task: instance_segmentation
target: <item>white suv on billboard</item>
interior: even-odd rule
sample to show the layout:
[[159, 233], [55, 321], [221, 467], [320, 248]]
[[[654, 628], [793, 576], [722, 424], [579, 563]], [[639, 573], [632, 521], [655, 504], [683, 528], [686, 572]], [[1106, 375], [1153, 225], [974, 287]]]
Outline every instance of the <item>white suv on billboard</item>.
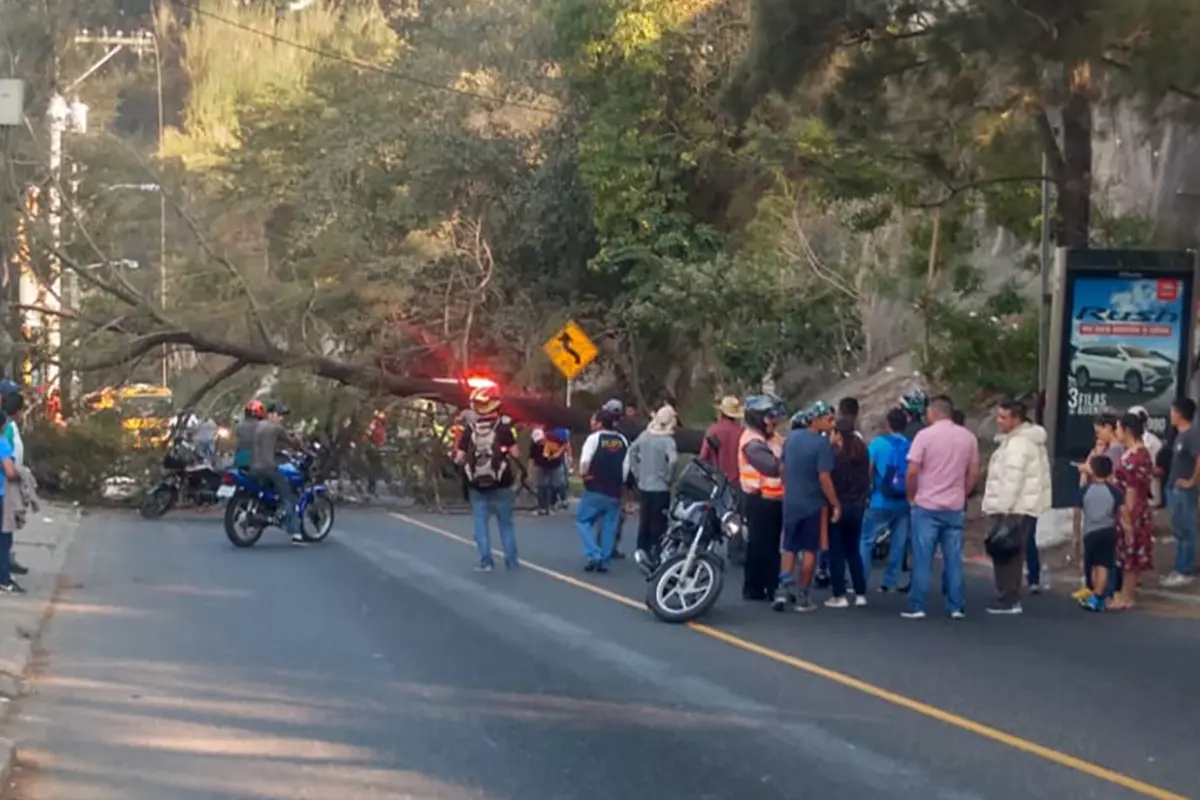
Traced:
[[1175, 381], [1176, 363], [1163, 354], [1128, 345], [1093, 344], [1079, 347], [1072, 358], [1072, 372], [1077, 388], [1084, 389], [1097, 384], [1117, 386], [1132, 394], [1154, 393], [1159, 395]]

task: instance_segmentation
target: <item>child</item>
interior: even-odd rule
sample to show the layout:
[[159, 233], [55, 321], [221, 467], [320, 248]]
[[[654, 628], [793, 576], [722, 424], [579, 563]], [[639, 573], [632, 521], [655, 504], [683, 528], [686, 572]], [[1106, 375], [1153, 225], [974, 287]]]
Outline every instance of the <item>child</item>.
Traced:
[[1111, 579], [1115, 561], [1116, 534], [1115, 519], [1121, 504], [1121, 494], [1112, 484], [1113, 463], [1106, 455], [1096, 455], [1089, 460], [1088, 482], [1081, 495], [1080, 506], [1076, 514], [1077, 540], [1081, 534], [1088, 587], [1077, 595], [1082, 608], [1093, 611], [1103, 611], [1105, 598], [1111, 596], [1113, 588]]

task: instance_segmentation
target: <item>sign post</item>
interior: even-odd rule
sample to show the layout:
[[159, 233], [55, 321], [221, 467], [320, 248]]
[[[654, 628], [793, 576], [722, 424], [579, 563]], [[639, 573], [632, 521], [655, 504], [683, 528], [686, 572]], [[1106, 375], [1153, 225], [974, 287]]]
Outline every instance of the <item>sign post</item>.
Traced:
[[1052, 450], [1053, 504], [1056, 508], [1073, 506], [1078, 494], [1078, 465], [1087, 458], [1095, 443], [1094, 420], [1100, 413], [1124, 414], [1133, 406], [1143, 406], [1149, 417], [1148, 430], [1165, 436], [1173, 400], [1188, 393], [1195, 350], [1195, 309], [1198, 279], [1196, 254], [1189, 251], [1058, 250], [1053, 275], [1050, 352], [1045, 420]]
[[552, 336], [543, 346], [544, 351], [555, 366], [566, 379], [566, 405], [570, 407], [573, 381], [598, 355], [598, 349], [577, 323], [569, 321]]

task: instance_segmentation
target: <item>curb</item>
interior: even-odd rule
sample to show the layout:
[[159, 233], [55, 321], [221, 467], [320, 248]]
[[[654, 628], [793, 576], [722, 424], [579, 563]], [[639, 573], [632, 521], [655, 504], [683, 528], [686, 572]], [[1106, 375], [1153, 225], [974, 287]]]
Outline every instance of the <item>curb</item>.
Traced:
[[[49, 581], [49, 593], [44, 597], [38, 597], [35, 601], [36, 612], [28, 629], [19, 623], [16, 627], [15, 637], [5, 641], [13, 643], [4, 646], [11, 654], [4, 658], [4, 666], [0, 673], [0, 697], [5, 698], [9, 710], [24, 691], [24, 676], [33, 659], [35, 643], [53, 602], [65, 564], [67, 553], [82, 523], [83, 514], [79, 508], [61, 508], [60, 525], [66, 525], [69, 529], [54, 543], [50, 564], [45, 573]], [[10, 739], [0, 737], [0, 792], [6, 791], [16, 764], [18, 751], [16, 743]]]

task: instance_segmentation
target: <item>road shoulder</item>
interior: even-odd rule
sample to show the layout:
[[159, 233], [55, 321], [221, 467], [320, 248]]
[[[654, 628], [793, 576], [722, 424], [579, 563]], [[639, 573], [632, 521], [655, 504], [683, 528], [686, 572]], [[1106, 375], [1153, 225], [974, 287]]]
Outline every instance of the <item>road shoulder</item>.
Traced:
[[[38, 636], [49, 614], [69, 547], [82, 521], [81, 509], [71, 505], [46, 503], [40, 513], [32, 514], [26, 527], [16, 533], [15, 554], [18, 561], [29, 568], [29, 574], [19, 580], [27, 592], [24, 596], [0, 596], [0, 702], [6, 706], [5, 723], [11, 728], [10, 714], [15, 702], [23, 693], [27, 672], [31, 665]], [[17, 742], [0, 736], [0, 787], [8, 786], [17, 758]]]

